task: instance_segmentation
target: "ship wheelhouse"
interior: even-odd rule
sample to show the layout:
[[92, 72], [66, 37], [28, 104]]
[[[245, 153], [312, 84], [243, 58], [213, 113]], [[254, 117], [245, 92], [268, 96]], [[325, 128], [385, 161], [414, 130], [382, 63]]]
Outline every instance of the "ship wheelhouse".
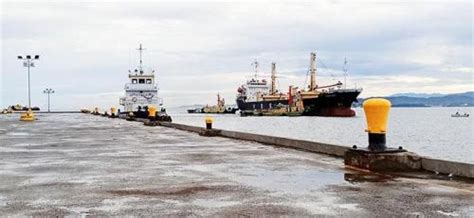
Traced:
[[129, 76], [130, 82], [125, 84], [125, 90], [156, 90], [158, 89], [156, 84], [155, 83], [154, 75], [152, 74], [129, 74]]
[[259, 80], [255, 78], [250, 79], [252, 80], [247, 81], [247, 83], [243, 86], [245, 91], [246, 101], [249, 102], [257, 101], [261, 100], [262, 96], [268, 94], [270, 90], [270, 87], [266, 80], [262, 79], [263, 80]]

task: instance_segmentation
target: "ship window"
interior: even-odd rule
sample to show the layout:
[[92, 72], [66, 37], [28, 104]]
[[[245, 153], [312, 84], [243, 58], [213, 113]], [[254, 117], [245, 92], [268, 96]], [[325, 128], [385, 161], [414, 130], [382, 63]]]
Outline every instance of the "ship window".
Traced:
[[145, 83], [145, 79], [139, 79], [139, 84], [144, 84]]
[[151, 79], [147, 79], [146, 82], [147, 84], [151, 84], [152, 82], [152, 80]]
[[132, 79], [132, 83], [135, 84], [137, 83], [137, 79]]

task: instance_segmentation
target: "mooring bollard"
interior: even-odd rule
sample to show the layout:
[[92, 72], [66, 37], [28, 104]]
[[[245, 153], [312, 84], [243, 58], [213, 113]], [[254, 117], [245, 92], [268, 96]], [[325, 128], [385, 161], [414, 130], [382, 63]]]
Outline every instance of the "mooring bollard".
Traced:
[[95, 107], [94, 112], [93, 114], [96, 115], [100, 115], [98, 107]]
[[210, 130], [211, 129], [212, 129], [213, 118], [211, 117], [206, 117], [205, 120], [206, 125], [206, 129]]
[[374, 98], [364, 101], [363, 106], [366, 117], [369, 146], [365, 148], [359, 148], [355, 145], [350, 149], [345, 152], [344, 159], [345, 165], [354, 166], [354, 167], [378, 171], [401, 171], [419, 169], [421, 166], [420, 158], [407, 152], [401, 146], [397, 148], [391, 148], [386, 146], [386, 139], [388, 116], [391, 105], [390, 101], [380, 98]]
[[365, 113], [367, 125], [368, 139], [369, 144], [367, 148], [358, 148], [354, 144], [353, 149], [373, 153], [388, 153], [401, 152], [406, 151], [401, 146], [397, 148], [390, 148], [386, 146], [386, 136], [388, 120], [389, 110], [390, 112], [391, 103], [389, 100], [381, 98], [372, 98], [363, 102], [363, 108]]
[[206, 128], [201, 132], [200, 131], [199, 135], [204, 136], [210, 137], [214, 136], [218, 136], [222, 130], [212, 129], [213, 119], [212, 117], [206, 116], [205, 119]]
[[135, 119], [134, 113], [130, 111], [127, 115], [126, 120], [129, 121], [134, 121]]
[[391, 105], [391, 102], [385, 99], [379, 98], [373, 98], [363, 102], [363, 106], [366, 118], [367, 125], [368, 139], [369, 142], [368, 149], [374, 151], [382, 151], [386, 150], [386, 133], [389, 113]]
[[148, 109], [148, 116], [149, 120], [156, 120], [156, 108], [153, 106], [149, 106]]
[[116, 118], [117, 116], [117, 109], [115, 107], [111, 107], [110, 111], [111, 109], [111, 113], [110, 117], [112, 118]]
[[148, 116], [148, 120], [146, 120], [144, 121], [144, 125], [149, 126], [155, 126], [159, 125], [159, 124], [156, 118], [156, 108], [152, 106], [149, 106], [147, 110]]
[[36, 120], [35, 115], [31, 109], [30, 107], [26, 112], [21, 114], [20, 119], [20, 121], [34, 121]]

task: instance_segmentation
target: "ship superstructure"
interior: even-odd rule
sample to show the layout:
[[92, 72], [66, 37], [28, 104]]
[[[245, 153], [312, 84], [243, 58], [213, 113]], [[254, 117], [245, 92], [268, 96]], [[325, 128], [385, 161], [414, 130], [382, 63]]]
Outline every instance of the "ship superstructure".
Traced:
[[271, 89], [271, 87], [265, 79], [260, 79], [258, 76], [258, 71], [259, 63], [255, 60], [256, 61], [251, 64], [254, 66], [254, 73], [253, 77], [240, 87], [239, 86], [238, 93], [239, 91], [238, 97], [242, 97], [245, 101], [250, 102], [254, 102], [263, 100], [263, 96], [269, 94]]
[[275, 63], [272, 63], [272, 79], [270, 84], [264, 79], [258, 77], [258, 70], [259, 64], [256, 60], [253, 64], [255, 68], [253, 77], [251, 79], [247, 80], [245, 84], [241, 85], [238, 89], [237, 100], [236, 100], [238, 108], [242, 111], [246, 111], [253, 110], [273, 108], [274, 107], [281, 102], [285, 104], [287, 97], [285, 94], [277, 92], [275, 79], [276, 77], [276, 70]]
[[147, 72], [143, 69], [143, 62], [142, 58], [144, 49], [140, 43], [138, 50], [140, 55], [140, 59], [139, 66], [135, 69], [133, 71], [129, 70], [129, 82], [125, 84], [124, 88], [125, 92], [125, 96], [120, 99], [120, 103], [124, 108], [124, 112], [131, 112], [144, 111], [151, 106], [155, 107], [158, 111], [162, 101], [158, 96], [158, 87], [156, 83], [155, 78], [154, 69]]

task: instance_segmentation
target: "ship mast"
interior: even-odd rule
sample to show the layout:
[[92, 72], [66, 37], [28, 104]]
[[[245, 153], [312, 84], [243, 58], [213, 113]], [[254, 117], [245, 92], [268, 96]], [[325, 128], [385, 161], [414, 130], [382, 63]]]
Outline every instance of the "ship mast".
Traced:
[[270, 92], [272, 95], [276, 93], [276, 63], [273, 62], [272, 64], [271, 81], [271, 88]]
[[347, 74], [347, 60], [345, 56], [344, 62], [344, 66], [343, 70], [344, 72], [344, 89], [346, 89], [346, 79], [348, 75]]
[[312, 52], [311, 51], [310, 66], [310, 76], [311, 74], [310, 81], [310, 91], [311, 91], [315, 90], [317, 86], [316, 83], [316, 53]]
[[143, 74], [142, 61], [142, 54], [144, 49], [145, 51], [145, 48], [143, 48], [141, 43], [140, 42], [139, 48], [136, 50], [139, 50], [140, 59], [140, 63], [139, 68], [140, 74]]
[[255, 74], [254, 75], [255, 80], [257, 77], [259, 64], [257, 60], [255, 60], [252, 64], [254, 67], [255, 68], [254, 71]]

